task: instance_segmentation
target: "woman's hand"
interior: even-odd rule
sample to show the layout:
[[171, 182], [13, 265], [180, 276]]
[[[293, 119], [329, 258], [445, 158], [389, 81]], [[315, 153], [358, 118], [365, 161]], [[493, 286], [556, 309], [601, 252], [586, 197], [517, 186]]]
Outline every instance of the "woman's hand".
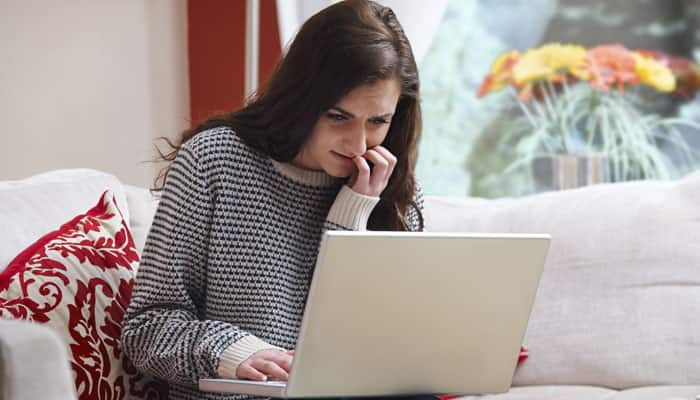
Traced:
[[[398, 159], [385, 148], [381, 146], [377, 146], [367, 150], [363, 156], [358, 156], [353, 159], [357, 169], [351, 176], [348, 185], [354, 192], [370, 196], [379, 197], [387, 185]], [[373, 163], [374, 167], [370, 170], [367, 160]]]
[[246, 379], [260, 381], [266, 381], [270, 377], [275, 380], [287, 381], [293, 360], [294, 350], [289, 350], [285, 351], [276, 349], [264, 349], [256, 352], [239, 365], [236, 371], [236, 376], [240, 379]]

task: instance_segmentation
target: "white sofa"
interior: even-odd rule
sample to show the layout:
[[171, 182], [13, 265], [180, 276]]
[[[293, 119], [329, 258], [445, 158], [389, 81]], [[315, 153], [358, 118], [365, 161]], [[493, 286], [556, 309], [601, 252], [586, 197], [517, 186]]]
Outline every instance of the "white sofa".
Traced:
[[[429, 231], [510, 232], [547, 232], [553, 239], [524, 342], [531, 355], [516, 371], [513, 388], [506, 394], [487, 396], [468, 396], [464, 399], [515, 400], [554, 400], [695, 399], [700, 392], [700, 171], [674, 182], [650, 181], [600, 185], [575, 190], [552, 192], [521, 198], [490, 200], [470, 198], [426, 197], [426, 220]], [[42, 235], [91, 207], [106, 188], [112, 189], [127, 219], [139, 252], [142, 248], [157, 204], [146, 189], [121, 184], [115, 177], [95, 170], [57, 170], [21, 181], [0, 182], [0, 270], [20, 251]], [[27, 382], [42, 382], [42, 399], [73, 399], [65, 350], [45, 326], [0, 320], [0, 398], [16, 399], [35, 398]], [[55, 365], [64, 364], [64, 371], [56, 373]], [[54, 348], [49, 351], [27, 349]], [[465, 365], [465, 370], [479, 366]]]

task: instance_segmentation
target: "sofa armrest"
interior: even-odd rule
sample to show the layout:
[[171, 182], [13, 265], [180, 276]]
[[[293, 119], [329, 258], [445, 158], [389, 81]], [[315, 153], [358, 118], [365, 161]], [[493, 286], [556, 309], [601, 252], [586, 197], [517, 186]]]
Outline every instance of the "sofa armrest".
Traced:
[[0, 319], [0, 398], [17, 400], [32, 399], [60, 400], [77, 399], [71, 374], [66, 346], [50, 328], [38, 324], [20, 320]]

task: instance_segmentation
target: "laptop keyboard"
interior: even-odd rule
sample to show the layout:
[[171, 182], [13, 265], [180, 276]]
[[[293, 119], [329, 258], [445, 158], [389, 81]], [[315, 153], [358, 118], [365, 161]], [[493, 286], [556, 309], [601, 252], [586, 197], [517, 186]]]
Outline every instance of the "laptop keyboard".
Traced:
[[273, 380], [269, 380], [265, 382], [261, 382], [264, 383], [269, 384], [273, 386], [283, 387], [287, 385], [287, 381]]

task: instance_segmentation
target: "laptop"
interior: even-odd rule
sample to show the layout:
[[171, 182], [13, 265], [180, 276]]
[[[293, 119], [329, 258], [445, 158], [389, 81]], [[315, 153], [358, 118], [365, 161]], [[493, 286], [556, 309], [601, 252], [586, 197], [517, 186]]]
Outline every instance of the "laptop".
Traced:
[[199, 389], [205, 391], [246, 394], [282, 398], [393, 396], [417, 394], [487, 394], [502, 393], [509, 390], [551, 239], [548, 234], [484, 234], [423, 232], [327, 231], [323, 236], [298, 338], [288, 381], [258, 381], [227, 379], [199, 379]]

